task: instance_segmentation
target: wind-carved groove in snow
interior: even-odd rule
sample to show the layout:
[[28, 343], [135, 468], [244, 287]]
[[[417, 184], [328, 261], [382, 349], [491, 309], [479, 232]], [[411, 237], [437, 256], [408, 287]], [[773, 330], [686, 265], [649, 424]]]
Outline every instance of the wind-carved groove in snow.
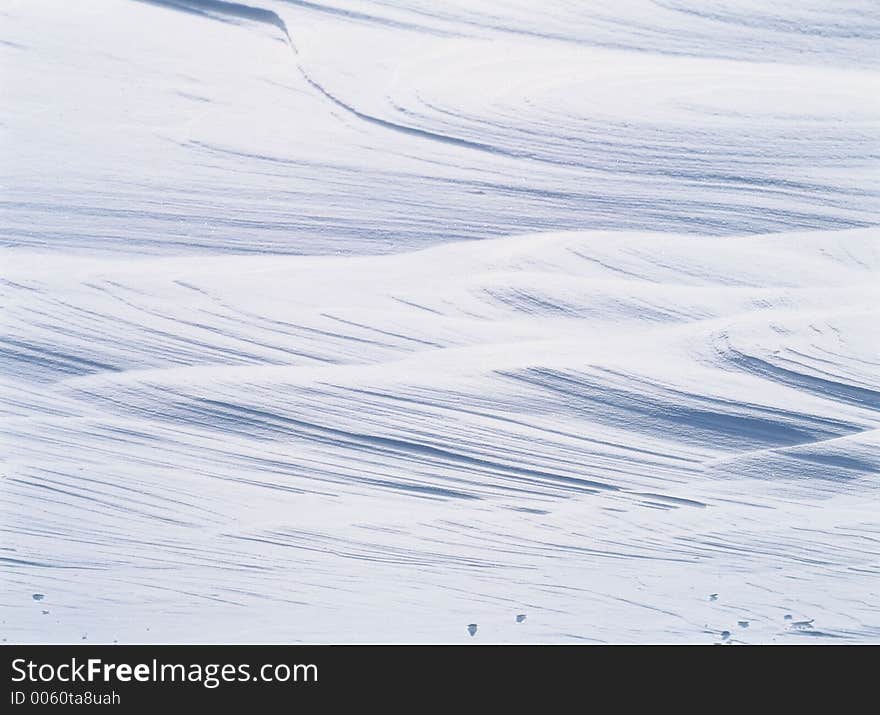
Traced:
[[[453, 145], [469, 149], [518, 157], [534, 158], [527, 153], [507, 152], [491, 145], [467, 140], [393, 122], [361, 111], [343, 101], [311, 77], [301, 64], [295, 60], [295, 66], [309, 85], [337, 107], [358, 119], [380, 127], [419, 138]], [[219, 14], [268, 24], [281, 29], [295, 57], [299, 54], [296, 45], [285, 21], [275, 12], [261, 8], [218, 0], [139, 0], [177, 9], [188, 9], [209, 10]], [[305, 2], [293, 3], [310, 9], [323, 8]], [[356, 19], [369, 19], [369, 16], [345, 13]]]

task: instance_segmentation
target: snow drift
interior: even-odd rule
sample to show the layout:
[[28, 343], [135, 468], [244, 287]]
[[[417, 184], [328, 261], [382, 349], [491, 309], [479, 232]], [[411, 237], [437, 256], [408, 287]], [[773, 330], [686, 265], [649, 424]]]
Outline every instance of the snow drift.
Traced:
[[2, 482], [3, 637], [11, 641], [550, 642], [699, 642], [732, 641], [876, 642], [880, 527], [876, 509], [880, 415], [876, 52], [880, 22], [873, 4], [703, 2], [549, 4], [539, 14], [529, 2], [312, 2], [188, 0], [62, 2], [7, 2], [0, 47], [8, 74], [3, 108], [3, 423], [5, 460]]

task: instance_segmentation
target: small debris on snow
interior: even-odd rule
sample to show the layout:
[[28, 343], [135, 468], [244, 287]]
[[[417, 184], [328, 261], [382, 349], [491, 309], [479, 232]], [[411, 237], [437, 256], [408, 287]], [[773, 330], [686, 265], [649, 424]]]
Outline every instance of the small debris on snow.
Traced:
[[467, 629], [470, 635], [473, 636], [476, 634], [478, 626], [474, 623], [472, 623], [467, 626]]

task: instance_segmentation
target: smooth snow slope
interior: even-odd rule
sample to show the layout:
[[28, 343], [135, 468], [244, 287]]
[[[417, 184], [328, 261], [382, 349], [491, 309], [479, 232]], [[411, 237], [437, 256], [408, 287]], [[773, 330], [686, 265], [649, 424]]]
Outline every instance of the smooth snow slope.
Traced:
[[515, 0], [394, 1], [196, 0], [5, 1], [0, 6], [3, 293], [3, 453], [0, 559], [3, 638], [8, 641], [667, 642], [733, 642], [880, 642], [880, 402], [878, 114], [880, 14], [874, 2], [638, 1], [533, 4]]

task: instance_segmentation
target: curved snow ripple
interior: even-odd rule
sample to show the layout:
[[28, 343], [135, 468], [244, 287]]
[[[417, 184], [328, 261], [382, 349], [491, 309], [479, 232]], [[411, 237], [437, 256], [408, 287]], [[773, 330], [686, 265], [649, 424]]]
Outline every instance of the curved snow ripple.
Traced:
[[[2, 242], [11, 247], [84, 253], [384, 253], [454, 240], [553, 230], [614, 229], [725, 235], [799, 229], [835, 229], [877, 225], [880, 207], [876, 167], [880, 87], [874, 49], [878, 20], [874, 3], [848, 2], [828, 14], [816, 3], [776, 3], [772, 12], [754, 4], [665, 2], [545, 4], [540, 14], [523, 2], [433, 3], [155, 0], [121, 3], [99, 0], [69, 14], [42, 0], [14, 6], [7, 33], [17, 42], [0, 50], [16, 65], [3, 114], [8, 171]], [[38, 110], [45, 92], [53, 96], [54, 115]], [[45, 150], [33, 155], [27, 139], [37, 133]]]
[[877, 127], [876, 6], [855, 0], [841, 4], [665, 1], [528, 4], [520, 0], [432, 3], [415, 0], [155, 0], [82, 3], [73, 14], [59, 2], [39, 0], [6, 8], [0, 56], [16, 66], [0, 116], [4, 133], [2, 404], [5, 461], [0, 496], [5, 639], [13, 641], [472, 641], [465, 624], [479, 622], [479, 638], [495, 642], [714, 642], [727, 630], [734, 641], [878, 641], [880, 377]]
[[[7, 372], [23, 386], [4, 390], [10, 457], [4, 482], [9, 583], [55, 595], [66, 616], [48, 630], [23, 615], [19, 638], [69, 636], [72, 624], [103, 636], [147, 637], [130, 629], [127, 613], [151, 625], [150, 637], [205, 638], [207, 619], [221, 618], [241, 637], [277, 639], [457, 639], [456, 619], [477, 611], [496, 639], [564, 640], [574, 634], [601, 640], [701, 640], [745, 617], [751, 624], [747, 639], [802, 637], [781, 619], [788, 610], [819, 619], [828, 637], [875, 639], [872, 620], [877, 555], [876, 488], [880, 385], [872, 311], [878, 297], [878, 244], [873, 230], [706, 240], [702, 237], [574, 233], [507, 238], [385, 257], [243, 257], [130, 261], [14, 258], [8, 266]], [[515, 605], [535, 612], [528, 630], [510, 632], [503, 616]], [[704, 604], [708, 593], [724, 593], [724, 607]]]

